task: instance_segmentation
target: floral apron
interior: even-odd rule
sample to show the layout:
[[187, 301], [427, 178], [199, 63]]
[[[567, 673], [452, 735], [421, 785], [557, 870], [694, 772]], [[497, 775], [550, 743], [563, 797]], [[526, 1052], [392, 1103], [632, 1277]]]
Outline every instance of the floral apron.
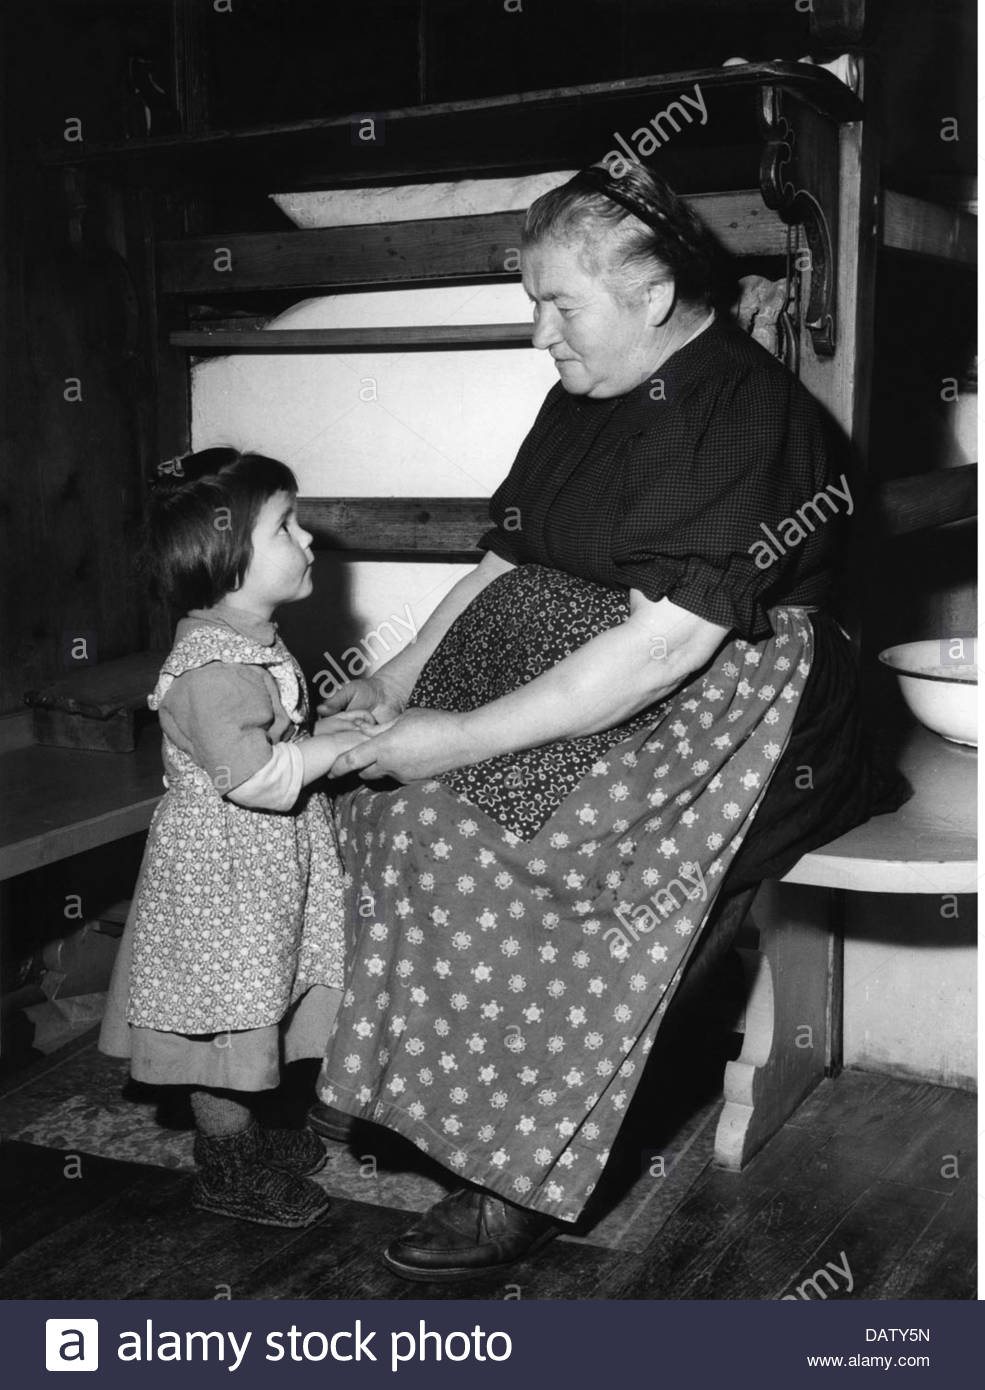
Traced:
[[[244, 808], [224, 798], [205, 771], [165, 735], [163, 739], [166, 794], [152, 819], [146, 858], [134, 907], [134, 938], [127, 1019], [134, 1026], [194, 1035], [257, 1028], [278, 1023], [293, 1002], [315, 984], [342, 985], [344, 942], [342, 876], [330, 810], [323, 793], [303, 793], [292, 813], [276, 813]], [[265, 666], [273, 677], [296, 739], [303, 737], [308, 711], [303, 675], [280, 639], [265, 647], [234, 631], [202, 626], [181, 639], [172, 650], [148, 703], [155, 709], [174, 680], [184, 672], [215, 661]]]
[[[812, 659], [813, 631], [805, 609], [773, 609], [774, 635], [758, 643], [729, 639], [706, 669], [668, 699], [613, 730], [506, 756], [393, 791], [357, 790], [336, 802], [355, 943], [341, 1009], [319, 1087], [324, 1101], [400, 1132], [463, 1178], [564, 1221], [576, 1221], [598, 1181], [677, 983], [788, 740]], [[628, 594], [536, 565], [523, 565], [492, 582], [457, 620], [420, 676], [413, 704], [467, 709], [525, 683], [595, 634], [628, 617]]]

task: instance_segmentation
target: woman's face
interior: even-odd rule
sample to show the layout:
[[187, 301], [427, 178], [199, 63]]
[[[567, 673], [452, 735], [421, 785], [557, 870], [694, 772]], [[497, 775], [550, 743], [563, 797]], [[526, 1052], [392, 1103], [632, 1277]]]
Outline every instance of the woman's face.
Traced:
[[646, 381], [666, 337], [666, 323], [673, 304], [673, 282], [643, 290], [628, 304], [614, 297], [601, 274], [593, 271], [588, 247], [581, 243], [569, 244], [548, 240], [523, 251], [522, 278], [525, 291], [534, 304], [534, 347], [549, 350], [559, 372], [562, 385], [572, 394], [601, 398], [623, 394]]

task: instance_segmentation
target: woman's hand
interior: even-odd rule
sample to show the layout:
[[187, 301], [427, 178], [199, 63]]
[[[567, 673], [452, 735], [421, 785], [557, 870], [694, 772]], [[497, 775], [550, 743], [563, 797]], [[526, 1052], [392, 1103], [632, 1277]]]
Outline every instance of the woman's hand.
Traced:
[[323, 717], [343, 711], [353, 713], [366, 712], [377, 724], [390, 723], [406, 708], [407, 694], [378, 674], [347, 682], [342, 685], [317, 706], [317, 713]]
[[402, 783], [435, 776], [473, 761], [473, 754], [459, 715], [440, 711], [413, 709], [403, 714], [385, 730], [345, 753], [333, 765], [330, 775], [338, 777], [356, 770], [366, 781], [389, 777]]

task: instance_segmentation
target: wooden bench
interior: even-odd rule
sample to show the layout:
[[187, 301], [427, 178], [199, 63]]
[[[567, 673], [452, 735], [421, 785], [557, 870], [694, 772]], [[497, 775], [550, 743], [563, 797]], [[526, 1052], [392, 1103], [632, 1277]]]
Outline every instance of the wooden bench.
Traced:
[[842, 940], [839, 929], [837, 895], [847, 892], [942, 895], [977, 892], [977, 752], [950, 744], [921, 727], [913, 727], [901, 750], [898, 766], [913, 788], [913, 797], [897, 811], [876, 817], [801, 859], [781, 882], [764, 884], [736, 945], [746, 970], [749, 984], [743, 1046], [739, 1058], [726, 1064], [725, 1102], [716, 1133], [716, 1162], [736, 1171], [775, 1133], [825, 1074], [837, 1071], [840, 1065]]
[[2, 881], [146, 830], [163, 791], [160, 732], [152, 725], [140, 733], [135, 750], [129, 753], [80, 751], [28, 744], [0, 753], [0, 784], [5, 790], [0, 802], [0, 877]]

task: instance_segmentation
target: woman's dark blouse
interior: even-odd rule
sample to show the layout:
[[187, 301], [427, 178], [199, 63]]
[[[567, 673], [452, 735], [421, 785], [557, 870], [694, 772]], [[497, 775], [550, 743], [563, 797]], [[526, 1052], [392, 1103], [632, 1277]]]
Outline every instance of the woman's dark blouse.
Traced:
[[607, 585], [638, 589], [653, 602], [665, 597], [705, 619], [754, 640], [769, 634], [768, 609], [779, 604], [824, 606], [829, 587], [828, 559], [834, 538], [829, 518], [846, 505], [834, 494], [802, 513], [805, 538], [782, 553], [766, 535], [812, 501], [830, 482], [842, 486], [831, 471], [819, 411], [810, 396], [789, 371], [731, 323], [717, 321], [670, 357], [653, 377], [624, 396], [598, 400], [568, 394], [560, 384], [551, 389], [506, 479], [491, 500], [491, 518], [496, 524], [480, 544], [514, 564], [539, 562]]

